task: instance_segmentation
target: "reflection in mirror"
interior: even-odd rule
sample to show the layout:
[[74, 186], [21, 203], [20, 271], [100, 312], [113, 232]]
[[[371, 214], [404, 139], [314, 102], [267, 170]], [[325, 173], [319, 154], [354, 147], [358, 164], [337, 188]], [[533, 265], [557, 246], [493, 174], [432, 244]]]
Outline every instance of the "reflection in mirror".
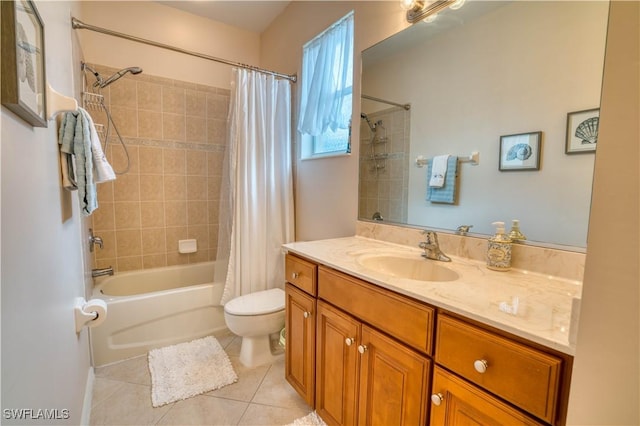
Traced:
[[[473, 233], [492, 234], [491, 222], [519, 220], [522, 231], [534, 244], [559, 245], [578, 250], [585, 247], [590, 203], [595, 150], [583, 150], [580, 155], [568, 155], [565, 151], [567, 140], [567, 118], [569, 113], [599, 108], [608, 9], [608, 1], [547, 2], [529, 1], [468, 1], [460, 10], [441, 12], [434, 22], [427, 24], [421, 22], [364, 51], [362, 55], [362, 113], [360, 123], [360, 151], [359, 218], [455, 231], [461, 225], [472, 225]], [[429, 160], [440, 155], [467, 157], [474, 151], [479, 151], [479, 164], [452, 162], [458, 176], [451, 183], [454, 194], [453, 204], [428, 201], [428, 167], [418, 167], [415, 160], [421, 156]], [[518, 155], [539, 155], [539, 167], [511, 167], [500, 169], [500, 136], [541, 132], [540, 142], [535, 148], [515, 147], [513, 158], [501, 161], [519, 161]]]

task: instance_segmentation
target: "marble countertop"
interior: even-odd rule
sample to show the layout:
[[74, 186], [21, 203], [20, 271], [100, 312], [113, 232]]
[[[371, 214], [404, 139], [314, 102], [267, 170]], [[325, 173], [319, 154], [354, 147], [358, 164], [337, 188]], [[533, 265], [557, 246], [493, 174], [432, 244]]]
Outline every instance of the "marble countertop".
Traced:
[[577, 331], [577, 318], [582, 288], [581, 282], [515, 269], [505, 272], [488, 270], [483, 262], [451, 256], [452, 262], [441, 262], [425, 260], [454, 270], [459, 276], [458, 280], [446, 282], [420, 281], [393, 276], [370, 269], [362, 265], [359, 260], [374, 254], [389, 254], [421, 259], [421, 249], [355, 236], [351, 237], [285, 244], [284, 248], [290, 252], [396, 292], [481, 322], [548, 347], [570, 355], [575, 354], [575, 335]]

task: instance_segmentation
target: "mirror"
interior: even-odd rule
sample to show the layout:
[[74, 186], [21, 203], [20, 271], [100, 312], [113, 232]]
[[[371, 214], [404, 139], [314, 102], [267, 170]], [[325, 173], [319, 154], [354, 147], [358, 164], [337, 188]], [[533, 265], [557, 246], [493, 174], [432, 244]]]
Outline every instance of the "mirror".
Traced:
[[[517, 219], [529, 243], [582, 251], [586, 244], [596, 143], [580, 146], [579, 153], [567, 152], [567, 136], [573, 145], [575, 127], [567, 131], [567, 121], [574, 122], [585, 114], [568, 114], [599, 108], [609, 2], [599, 1], [545, 2], [531, 1], [468, 1], [460, 10], [445, 10], [431, 23], [420, 22], [362, 52], [360, 146], [359, 219], [454, 231], [461, 225], [472, 225], [471, 234], [494, 234], [494, 221], [505, 221], [508, 233], [512, 219]], [[454, 204], [432, 202], [426, 199], [428, 184], [427, 168], [416, 165], [417, 158], [429, 159], [446, 154], [458, 157]], [[464, 162], [473, 152], [478, 152], [479, 163]], [[531, 161], [539, 155], [539, 168]], [[514, 161], [516, 166], [503, 167], [505, 163]], [[518, 167], [519, 158], [528, 166]], [[539, 143], [529, 145], [528, 141], [539, 139]], [[592, 126], [590, 132], [597, 134], [597, 127]]]

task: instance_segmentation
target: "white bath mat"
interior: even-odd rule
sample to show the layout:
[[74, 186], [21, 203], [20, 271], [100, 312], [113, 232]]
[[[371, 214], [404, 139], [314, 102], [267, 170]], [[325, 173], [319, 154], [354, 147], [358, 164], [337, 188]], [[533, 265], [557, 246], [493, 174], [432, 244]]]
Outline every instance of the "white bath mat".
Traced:
[[320, 416], [314, 411], [309, 414], [305, 417], [294, 420], [294, 422], [286, 426], [327, 426]]
[[148, 353], [148, 362], [151, 375], [152, 391], [152, 406], [157, 407], [211, 391], [236, 382], [238, 378], [226, 353], [217, 340], [212, 335], [201, 339], [152, 350]]

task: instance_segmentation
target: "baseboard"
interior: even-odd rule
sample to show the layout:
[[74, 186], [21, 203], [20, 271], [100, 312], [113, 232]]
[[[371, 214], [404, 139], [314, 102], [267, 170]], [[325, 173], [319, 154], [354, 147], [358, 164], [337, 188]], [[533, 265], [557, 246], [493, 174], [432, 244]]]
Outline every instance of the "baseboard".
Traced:
[[91, 412], [93, 391], [95, 378], [94, 368], [90, 367], [88, 372], [84, 395], [80, 425], [84, 426], [89, 425]]

